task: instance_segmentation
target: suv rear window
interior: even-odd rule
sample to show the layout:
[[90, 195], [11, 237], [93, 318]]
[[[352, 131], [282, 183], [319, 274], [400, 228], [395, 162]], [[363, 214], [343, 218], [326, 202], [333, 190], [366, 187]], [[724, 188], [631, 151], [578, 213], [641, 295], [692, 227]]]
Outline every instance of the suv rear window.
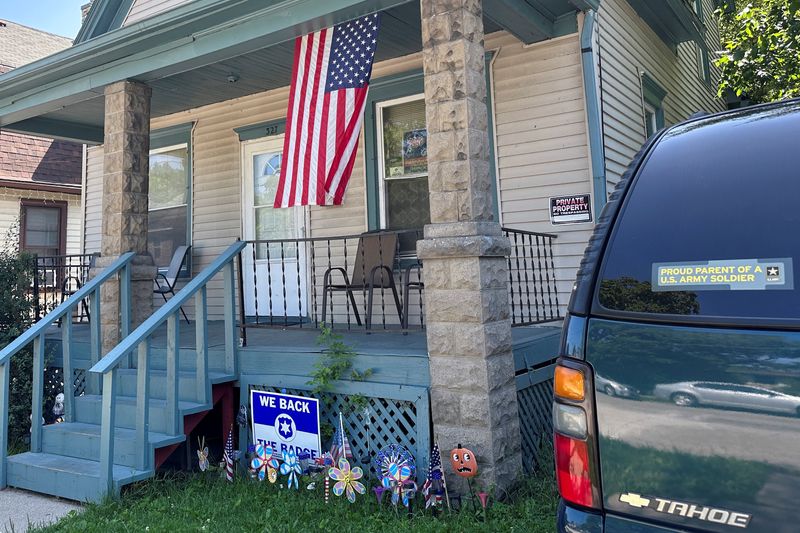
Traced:
[[800, 269], [800, 147], [796, 132], [800, 130], [800, 113], [787, 113], [787, 107], [747, 115], [688, 124], [668, 132], [646, 159], [621, 209], [604, 258], [596, 296], [602, 308], [629, 313], [775, 320], [793, 322], [800, 318], [800, 300], [794, 268]]

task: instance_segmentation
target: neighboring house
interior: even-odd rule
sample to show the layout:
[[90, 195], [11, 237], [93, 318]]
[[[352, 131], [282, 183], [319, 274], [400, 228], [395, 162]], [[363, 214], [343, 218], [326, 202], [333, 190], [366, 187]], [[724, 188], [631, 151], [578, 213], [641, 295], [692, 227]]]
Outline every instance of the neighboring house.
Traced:
[[[41, 256], [60, 256], [80, 253], [82, 234], [81, 190], [83, 155], [83, 148], [81, 144], [8, 131], [3, 128], [0, 132], [0, 240], [4, 240], [18, 221], [20, 245], [23, 249]], [[54, 35], [8, 21], [0, 21], [0, 74], [70, 47], [72, 43], [70, 39]]]
[[[235, 385], [245, 405], [251, 389], [262, 387], [306, 391], [321, 350], [314, 341], [320, 321], [333, 322], [358, 353], [358, 369], [374, 369], [364, 382], [338, 379], [331, 391], [346, 411], [345, 394], [368, 395], [373, 415], [366, 434], [352, 412], [345, 424], [363, 436], [353, 442], [362, 454], [398, 440], [412, 448], [423, 468], [433, 433], [444, 447], [474, 442], [486, 483], [506, 487], [519, 470], [521, 448], [529, 462], [546, 436], [552, 373], [561, 316], [594, 222], [626, 165], [649, 135], [700, 110], [715, 112], [725, 107], [716, 96], [716, 72], [707, 58], [719, 46], [712, 1], [578, 0], [280, 0], [96, 0], [72, 48], [0, 78], [0, 125], [8, 129], [79, 139], [90, 144], [86, 162], [85, 252], [102, 252], [98, 266], [109, 267], [128, 250], [138, 254], [129, 272], [133, 291], [105, 291], [102, 305], [113, 310], [128, 293], [134, 324], [150, 320], [130, 336], [113, 313], [103, 313], [92, 342], [78, 345], [90, 365], [109, 352], [94, 368], [108, 385], [122, 379], [118, 425], [133, 429], [145, 455], [114, 458], [129, 469], [110, 470], [113, 387], [104, 388], [105, 415], [100, 420], [99, 382], [87, 383], [87, 394], [75, 399], [76, 417], [104, 435], [104, 462], [87, 450], [73, 469], [87, 468], [92, 474], [76, 480], [87, 499], [148, 475], [193, 427], [184, 415], [202, 413]], [[358, 156], [341, 206], [280, 209], [272, 208], [285, 130], [295, 37], [381, 10], [383, 14]], [[155, 267], [164, 268], [180, 245], [191, 245], [191, 286], [155, 312], [150, 288]], [[35, 480], [35, 473], [68, 452], [34, 432], [33, 453], [7, 460], [11, 485], [64, 494]], [[147, 389], [126, 366], [132, 351], [138, 352], [140, 372], [149, 372], [147, 342], [164, 339], [154, 325], [169, 322], [166, 348], [152, 348], [158, 376], [152, 394], [167, 401], [151, 411], [150, 447], [146, 445], [147, 409], [132, 407]], [[580, 211], [560, 224], [551, 223], [551, 197], [573, 197], [573, 206], [588, 194], [592, 220], [580, 223]], [[352, 276], [353, 296], [322, 289], [332, 267], [335, 289], [342, 289], [341, 273]], [[175, 301], [197, 322], [191, 338], [179, 337], [181, 317]], [[374, 301], [369, 298], [366, 263], [392, 275], [373, 284]], [[183, 370], [197, 367], [188, 390], [177, 378], [178, 359]], [[376, 230], [411, 232], [393, 236], [358, 236]], [[246, 346], [238, 346], [235, 324], [249, 326], [239, 332]], [[371, 313], [373, 335], [362, 334]], [[248, 431], [239, 432], [243, 450]]]

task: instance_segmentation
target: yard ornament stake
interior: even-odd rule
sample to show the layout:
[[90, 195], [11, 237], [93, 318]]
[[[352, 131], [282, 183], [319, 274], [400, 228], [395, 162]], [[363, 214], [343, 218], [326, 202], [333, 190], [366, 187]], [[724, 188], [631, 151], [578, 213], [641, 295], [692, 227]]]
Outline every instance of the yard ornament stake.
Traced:
[[280, 465], [280, 473], [283, 475], [288, 476], [287, 483], [287, 488], [292, 488], [292, 484], [296, 490], [299, 490], [299, 484], [298, 477], [302, 472], [295, 450], [291, 449], [283, 451], [283, 464]]
[[209, 466], [209, 452], [208, 448], [205, 444], [205, 440], [203, 436], [202, 441], [198, 436], [198, 448], [197, 452], [198, 460], [198, 465], [201, 472], [205, 472]]
[[384, 488], [392, 492], [391, 500], [395, 507], [402, 497], [404, 505], [408, 506], [410, 491], [404, 491], [405, 484], [414, 478], [416, 470], [414, 458], [406, 448], [401, 445], [392, 444], [378, 452], [374, 462], [377, 474]]
[[459, 443], [456, 449], [451, 450], [451, 465], [454, 471], [458, 476], [466, 478], [472, 478], [477, 474], [478, 468], [475, 454], [470, 450], [461, 446]]
[[268, 479], [270, 483], [276, 483], [278, 472], [280, 465], [278, 459], [274, 457], [274, 449], [270, 446], [265, 446], [259, 443], [255, 449], [255, 456], [251, 463], [251, 469], [256, 475], [258, 480], [261, 481]]
[[351, 469], [350, 465], [346, 458], [339, 458], [338, 468], [334, 467], [329, 469], [329, 476], [336, 482], [333, 487], [333, 493], [337, 496], [342, 496], [342, 494], [346, 494], [348, 500], [351, 504], [355, 502], [356, 496], [356, 492], [360, 494], [365, 494], [366, 490], [365, 486], [359, 481], [363, 476], [363, 472], [361, 468], [356, 466]]

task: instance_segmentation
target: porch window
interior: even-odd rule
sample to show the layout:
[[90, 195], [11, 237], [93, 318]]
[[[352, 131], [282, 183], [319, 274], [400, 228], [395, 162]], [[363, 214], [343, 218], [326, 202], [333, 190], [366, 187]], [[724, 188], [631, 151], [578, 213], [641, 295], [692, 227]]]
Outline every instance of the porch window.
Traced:
[[[379, 173], [381, 228], [395, 230], [407, 230], [420, 229], [431, 221], [428, 192], [427, 137], [424, 95], [420, 94], [394, 100], [382, 102], [377, 105]], [[400, 242], [401, 254], [414, 256], [416, 247], [416, 237], [412, 235], [401, 236]]]
[[21, 205], [20, 236], [22, 249], [38, 256], [56, 256], [65, 254], [65, 226], [67, 205], [63, 202], [47, 202], [23, 200]]
[[155, 149], [150, 152], [148, 247], [156, 265], [160, 268], [168, 267], [175, 249], [179, 246], [190, 244], [189, 233], [189, 199], [190, 175], [189, 148], [187, 143]]

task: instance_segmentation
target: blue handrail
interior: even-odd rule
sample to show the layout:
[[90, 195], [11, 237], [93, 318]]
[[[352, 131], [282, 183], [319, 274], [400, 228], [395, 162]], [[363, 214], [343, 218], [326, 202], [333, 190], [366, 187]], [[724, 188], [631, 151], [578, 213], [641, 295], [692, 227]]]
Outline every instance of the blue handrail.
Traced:
[[207, 285], [216, 274], [222, 271], [224, 280], [225, 366], [226, 373], [235, 375], [237, 342], [235, 316], [234, 260], [247, 243], [238, 240], [229, 247], [205, 269], [110, 351], [90, 368], [91, 376], [103, 375], [100, 438], [100, 490], [109, 493], [113, 487], [115, 415], [117, 369], [133, 350], [137, 350], [137, 378], [135, 434], [138, 466], [140, 470], [151, 470], [151, 450], [148, 437], [149, 425], [150, 337], [162, 324], [167, 323], [166, 386], [165, 409], [167, 432], [176, 435], [182, 434], [182, 422], [179, 400], [180, 319], [178, 314], [181, 308], [190, 298], [195, 297], [196, 346], [193, 350], [196, 358], [195, 388], [197, 403], [211, 406], [211, 382], [209, 378], [208, 363]]
[[187, 303], [190, 298], [194, 296], [197, 291], [203, 287], [228, 263], [233, 260], [246, 245], [245, 241], [237, 241], [218, 257], [215, 261], [183, 287], [180, 291], [154, 313], [110, 351], [98, 362], [90, 368], [90, 372], [102, 374], [117, 366], [140, 342], [148, 337], [165, 322], [171, 316], [178, 312], [181, 306]]
[[[45, 336], [48, 326], [61, 319], [61, 339], [64, 376], [72, 376], [71, 346], [72, 342], [72, 311], [86, 299], [90, 300], [91, 314], [94, 318], [91, 322], [91, 340], [90, 347], [92, 362], [100, 360], [101, 345], [100, 290], [103, 283], [120, 273], [120, 304], [121, 334], [127, 335], [130, 325], [130, 264], [136, 254], [132, 252], [126, 252], [66, 300], [0, 351], [0, 490], [7, 486], [7, 454], [9, 413], [10, 359], [29, 344], [33, 342], [33, 366], [30, 451], [35, 453], [42, 451], [42, 399], [44, 392]], [[70, 422], [74, 416], [73, 402], [74, 398], [71, 380], [65, 378], [65, 421]], [[87, 380], [87, 388], [93, 391], [97, 388], [92, 380]]]
[[53, 310], [0, 351], [0, 365], [4, 364], [15, 354], [44, 332], [45, 329], [58, 320], [71, 313], [74, 307], [92, 293], [107, 280], [129, 264], [136, 254], [131, 251], [122, 255], [106, 269], [88, 282], [70, 297]]

